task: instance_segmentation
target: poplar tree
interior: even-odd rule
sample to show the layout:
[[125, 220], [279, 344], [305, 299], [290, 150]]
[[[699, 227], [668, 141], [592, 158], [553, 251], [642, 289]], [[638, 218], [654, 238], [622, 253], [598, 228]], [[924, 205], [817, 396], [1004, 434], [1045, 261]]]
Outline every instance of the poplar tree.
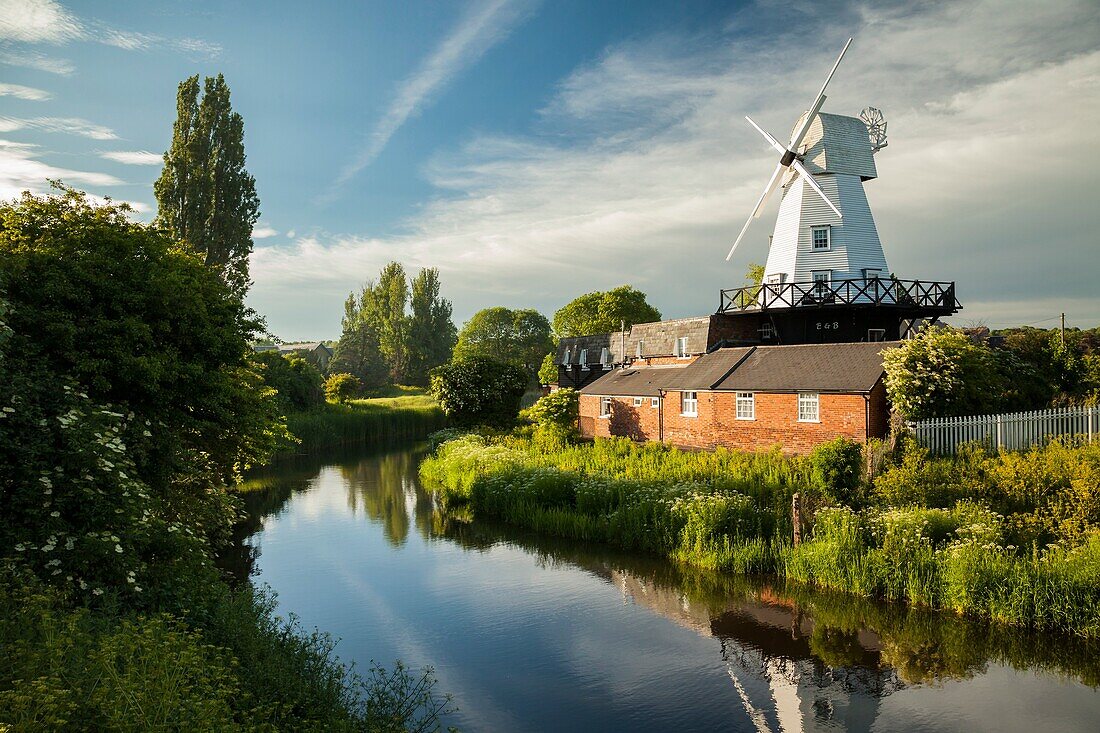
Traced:
[[249, 286], [248, 259], [252, 249], [252, 229], [259, 216], [259, 204], [254, 179], [245, 168], [242, 117], [231, 109], [230, 92], [223, 76], [205, 78], [201, 101], [198, 74], [180, 82], [177, 98], [177, 114], [171, 146], [164, 156], [164, 169], [153, 187], [159, 208], [155, 223], [202, 255], [207, 265], [218, 270], [239, 295]]
[[423, 268], [411, 282], [411, 314], [408, 325], [407, 341], [408, 347], [407, 379], [411, 384], [427, 385], [430, 371], [450, 360], [457, 338], [457, 331], [452, 320], [452, 303], [440, 296], [440, 282], [438, 268]]

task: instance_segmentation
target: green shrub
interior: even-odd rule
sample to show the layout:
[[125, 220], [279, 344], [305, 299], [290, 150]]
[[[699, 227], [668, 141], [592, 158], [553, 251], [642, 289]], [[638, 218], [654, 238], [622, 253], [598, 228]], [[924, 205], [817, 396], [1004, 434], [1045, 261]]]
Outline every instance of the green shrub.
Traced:
[[459, 425], [506, 425], [515, 420], [528, 382], [528, 375], [524, 368], [512, 363], [499, 362], [485, 357], [472, 356], [437, 367], [431, 374], [431, 392], [449, 419]]
[[276, 398], [284, 412], [304, 411], [316, 408], [325, 402], [324, 381], [320, 372], [315, 366], [298, 354], [291, 354], [284, 357], [277, 351], [264, 351], [251, 356], [253, 361], [262, 366], [262, 375], [265, 384], [276, 391]]
[[348, 402], [360, 394], [363, 388], [362, 382], [352, 374], [346, 373], [337, 373], [329, 376], [324, 382], [324, 392], [327, 399], [331, 401], [343, 404]]
[[533, 421], [536, 427], [536, 434], [540, 439], [553, 443], [563, 443], [576, 437], [579, 412], [579, 393], [571, 388], [563, 388], [542, 397], [533, 405], [523, 412], [523, 416]]
[[829, 501], [850, 506], [858, 503], [860, 489], [864, 473], [863, 447], [852, 439], [838, 438], [817, 446], [811, 451], [809, 458], [816, 484]]

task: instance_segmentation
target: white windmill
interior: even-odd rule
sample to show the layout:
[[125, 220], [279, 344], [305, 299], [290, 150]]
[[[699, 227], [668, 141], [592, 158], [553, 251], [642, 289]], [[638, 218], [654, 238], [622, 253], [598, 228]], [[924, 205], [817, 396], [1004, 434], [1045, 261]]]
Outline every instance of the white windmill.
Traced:
[[862, 183], [877, 177], [873, 154], [886, 145], [885, 124], [880, 111], [868, 107], [860, 118], [820, 113], [826, 99], [825, 90], [851, 43], [849, 39], [809, 109], [799, 118], [786, 147], [749, 118], [749, 122], [781, 156], [763, 192], [726, 258], [730, 259], [754, 219], [760, 217], [771, 194], [782, 184], [784, 191], [763, 278], [767, 284], [816, 282], [822, 287], [836, 280], [864, 280], [886, 275], [889, 271]]

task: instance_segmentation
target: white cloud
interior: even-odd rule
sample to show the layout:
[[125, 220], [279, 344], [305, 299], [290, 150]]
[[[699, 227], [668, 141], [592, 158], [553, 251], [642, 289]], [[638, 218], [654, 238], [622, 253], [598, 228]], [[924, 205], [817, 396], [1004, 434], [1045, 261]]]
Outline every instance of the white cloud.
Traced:
[[[777, 204], [752, 228], [731, 266], [722, 260], [774, 163], [773, 156], [741, 117], [746, 113], [775, 133], [786, 132], [814, 93], [849, 31], [857, 38], [830, 88], [826, 111], [853, 115], [869, 103], [885, 110], [892, 144], [877, 156], [880, 177], [866, 186], [891, 267], [901, 277], [957, 280], [966, 319], [1033, 321], [1048, 316], [1053, 303], [1069, 302], [1083, 320], [1100, 321], [1100, 302], [1095, 298], [1096, 242], [1100, 213], [1092, 200], [1100, 182], [1100, 155], [1081, 141], [1100, 115], [1100, 51], [1094, 50], [1100, 19], [1087, 1], [1011, 7], [993, 2], [970, 6], [943, 5], [911, 12], [853, 4], [843, 14], [809, 5], [801, 24], [746, 42], [637, 42], [618, 46], [566, 78], [539, 120], [539, 132], [521, 137], [483, 136], [433, 162], [426, 173], [444, 195], [427, 203], [408, 223], [408, 235], [386, 237], [318, 235], [300, 238], [291, 245], [256, 249], [251, 271], [256, 283], [251, 299], [277, 331], [337, 331], [341, 298], [393, 258], [409, 267], [438, 266], [459, 320], [488, 305], [535, 306], [549, 313], [579, 293], [629, 282], [645, 289], [667, 317], [713, 312], [720, 288], [739, 285], [747, 261], [763, 261]], [[742, 13], [737, 24], [758, 29], [775, 6]], [[794, 37], [801, 39], [797, 56], [788, 52]], [[306, 307], [294, 294], [311, 292]]]
[[261, 223], [261, 224], [253, 229], [252, 234], [252, 239], [263, 239], [276, 236], [280, 233], [273, 228], [267, 225]]
[[81, 37], [83, 30], [79, 21], [59, 4], [51, 0], [0, 0], [0, 39], [22, 42], [41, 42], [59, 44]]
[[67, 60], [49, 57], [39, 53], [22, 49], [18, 51], [7, 50], [0, 47], [0, 63], [32, 69], [65, 76], [71, 75], [75, 70], [75, 66]]
[[450, 79], [477, 60], [493, 46], [508, 35], [513, 28], [530, 13], [534, 6], [532, 0], [478, 0], [441, 44], [423, 61], [415, 73], [402, 83], [394, 100], [372, 132], [366, 145], [340, 174], [326, 198], [331, 198], [336, 188], [340, 187], [373, 161], [401, 126], [421, 109]]
[[98, 140], [111, 140], [119, 138], [111, 129], [80, 118], [69, 118], [43, 117], [27, 119], [0, 116], [0, 132], [9, 132], [24, 129], [37, 129], [42, 131], [76, 135]]
[[49, 92], [39, 89], [16, 84], [0, 83], [0, 96], [10, 96], [31, 101], [42, 101], [52, 98]]
[[93, 186], [113, 186], [123, 184], [121, 180], [104, 173], [61, 168], [49, 165], [37, 159], [37, 150], [36, 146], [8, 141], [0, 139], [0, 200], [9, 200], [16, 197], [27, 189], [38, 194], [49, 189], [48, 179], [60, 179], [70, 184], [81, 184]]
[[[79, 40], [96, 42], [126, 50], [145, 50], [161, 46], [166, 46], [195, 55], [214, 57], [221, 51], [218, 45], [197, 39], [167, 39], [157, 35], [123, 30], [111, 27], [98, 21], [83, 21], [54, 0], [0, 0], [0, 42], [33, 44], [40, 43], [60, 45]], [[6, 51], [0, 58], [5, 62], [63, 74], [71, 72], [71, 65], [66, 62], [58, 62], [38, 55]]]
[[101, 151], [99, 154], [102, 158], [129, 165], [160, 165], [163, 161], [163, 157], [161, 154], [143, 150], [141, 151]]

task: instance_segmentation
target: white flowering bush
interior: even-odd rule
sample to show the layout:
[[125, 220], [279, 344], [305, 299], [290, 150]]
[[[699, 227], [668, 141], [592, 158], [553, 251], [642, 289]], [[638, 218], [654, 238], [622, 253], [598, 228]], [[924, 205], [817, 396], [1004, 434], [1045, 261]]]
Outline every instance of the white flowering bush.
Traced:
[[899, 347], [884, 351], [885, 384], [891, 404], [907, 418], [916, 420], [935, 417], [977, 414], [995, 409], [1000, 392], [999, 377], [992, 353], [986, 346], [974, 344], [963, 332], [947, 328], [928, 328], [915, 338], [904, 341]]

